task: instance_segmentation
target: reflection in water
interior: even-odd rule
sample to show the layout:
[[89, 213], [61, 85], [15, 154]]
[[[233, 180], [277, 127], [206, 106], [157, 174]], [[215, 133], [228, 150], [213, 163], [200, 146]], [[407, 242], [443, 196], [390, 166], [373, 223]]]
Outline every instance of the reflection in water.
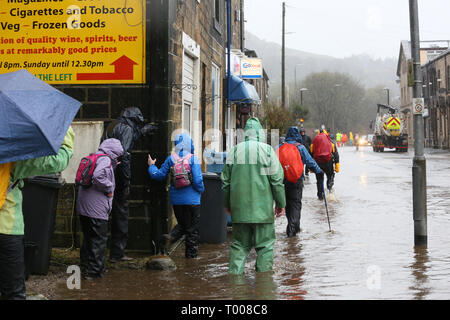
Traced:
[[307, 292], [304, 289], [304, 285], [303, 276], [305, 272], [304, 261], [303, 257], [301, 256], [302, 246], [298, 237], [293, 238], [287, 238], [284, 242], [285, 247], [283, 252], [283, 256], [287, 261], [282, 265], [284, 272], [279, 277], [281, 278], [280, 293], [282, 299], [291, 300], [303, 300]]
[[243, 274], [241, 275], [236, 275], [230, 274], [229, 276], [232, 293], [232, 299], [237, 300], [273, 300], [277, 299], [277, 287], [275, 284], [273, 277], [274, 273], [271, 271], [269, 272], [255, 272], [250, 275]]
[[414, 291], [414, 295], [416, 299], [420, 300], [425, 299], [430, 292], [430, 288], [429, 287], [427, 271], [429, 267], [427, 264], [429, 263], [428, 249], [426, 248], [414, 247], [414, 263], [409, 267], [412, 269], [412, 273], [415, 279], [414, 285], [409, 288]]
[[367, 185], [367, 176], [364, 174], [359, 177], [359, 182], [361, 186], [366, 187]]

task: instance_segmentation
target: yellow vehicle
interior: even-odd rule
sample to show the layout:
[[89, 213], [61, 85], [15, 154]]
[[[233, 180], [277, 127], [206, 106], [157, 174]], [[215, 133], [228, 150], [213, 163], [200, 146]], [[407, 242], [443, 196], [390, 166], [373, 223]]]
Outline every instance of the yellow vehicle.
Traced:
[[406, 127], [406, 122], [403, 115], [401, 115], [395, 107], [378, 104], [377, 117], [375, 123], [374, 133], [372, 145], [374, 152], [383, 152], [385, 148], [395, 149], [398, 152], [408, 152], [408, 137]]

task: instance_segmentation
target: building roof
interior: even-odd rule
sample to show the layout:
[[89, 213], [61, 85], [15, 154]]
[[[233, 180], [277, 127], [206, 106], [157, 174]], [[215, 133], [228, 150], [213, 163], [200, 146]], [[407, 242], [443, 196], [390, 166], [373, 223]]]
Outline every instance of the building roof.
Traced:
[[397, 67], [397, 76], [399, 76], [399, 78], [401, 74], [401, 70], [402, 52], [405, 57], [406, 60], [412, 59], [411, 48], [411, 46], [410, 41], [406, 40], [402, 40], [400, 46], [398, 62]]
[[450, 52], [450, 48], [448, 49], [447, 49], [443, 52], [437, 56], [432, 59], [431, 59], [424, 64], [423, 66], [426, 66], [432, 63], [449, 54]]

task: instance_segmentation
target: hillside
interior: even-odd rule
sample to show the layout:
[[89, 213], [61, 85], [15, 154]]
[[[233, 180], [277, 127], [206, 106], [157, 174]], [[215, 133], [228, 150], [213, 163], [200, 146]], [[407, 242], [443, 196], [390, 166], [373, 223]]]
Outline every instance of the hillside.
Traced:
[[[295, 78], [295, 65], [302, 64], [301, 66], [297, 66], [297, 81], [299, 82], [307, 75], [311, 73], [325, 71], [334, 72], [347, 73], [365, 87], [370, 88], [377, 86], [386, 86], [391, 89], [393, 95], [399, 95], [399, 89], [396, 83], [397, 76], [396, 75], [397, 59], [393, 58], [376, 60], [367, 55], [357, 55], [341, 59], [328, 56], [305, 52], [288, 48], [286, 48], [286, 83], [294, 82]], [[255, 50], [259, 57], [263, 59], [263, 65], [270, 79], [272, 85], [281, 83], [281, 45], [263, 40], [248, 32], [247, 31], [245, 46], [249, 49]]]

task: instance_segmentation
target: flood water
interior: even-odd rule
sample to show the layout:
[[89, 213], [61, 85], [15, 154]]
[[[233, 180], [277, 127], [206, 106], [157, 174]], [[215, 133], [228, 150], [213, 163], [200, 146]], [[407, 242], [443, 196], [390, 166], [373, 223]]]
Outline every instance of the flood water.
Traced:
[[82, 290], [69, 290], [64, 286], [58, 287], [58, 299], [156, 299], [167, 300], [190, 299], [196, 300], [259, 299], [283, 300], [308, 299], [450, 299], [450, 153], [434, 151], [427, 152], [428, 216], [428, 247], [424, 249], [414, 249], [414, 235], [412, 209], [412, 166], [413, 150], [406, 154], [392, 152], [376, 153], [369, 147], [361, 148], [358, 152], [354, 146], [339, 148], [341, 160], [341, 172], [336, 175], [334, 194], [328, 196], [328, 209], [333, 232], [329, 232], [325, 204], [316, 197], [315, 175], [311, 175], [305, 183], [301, 224], [301, 231], [295, 239], [285, 237], [286, 216], [276, 219], [276, 236], [274, 269], [272, 273], [255, 273], [254, 268], [256, 255], [253, 250], [248, 257], [245, 274], [241, 276], [229, 276], [228, 271], [229, 242], [220, 245], [200, 244], [198, 259], [184, 260], [184, 249], [181, 245], [171, 256], [179, 268], [175, 271], [153, 271], [111, 270], [101, 279], [91, 282], [82, 282]]

